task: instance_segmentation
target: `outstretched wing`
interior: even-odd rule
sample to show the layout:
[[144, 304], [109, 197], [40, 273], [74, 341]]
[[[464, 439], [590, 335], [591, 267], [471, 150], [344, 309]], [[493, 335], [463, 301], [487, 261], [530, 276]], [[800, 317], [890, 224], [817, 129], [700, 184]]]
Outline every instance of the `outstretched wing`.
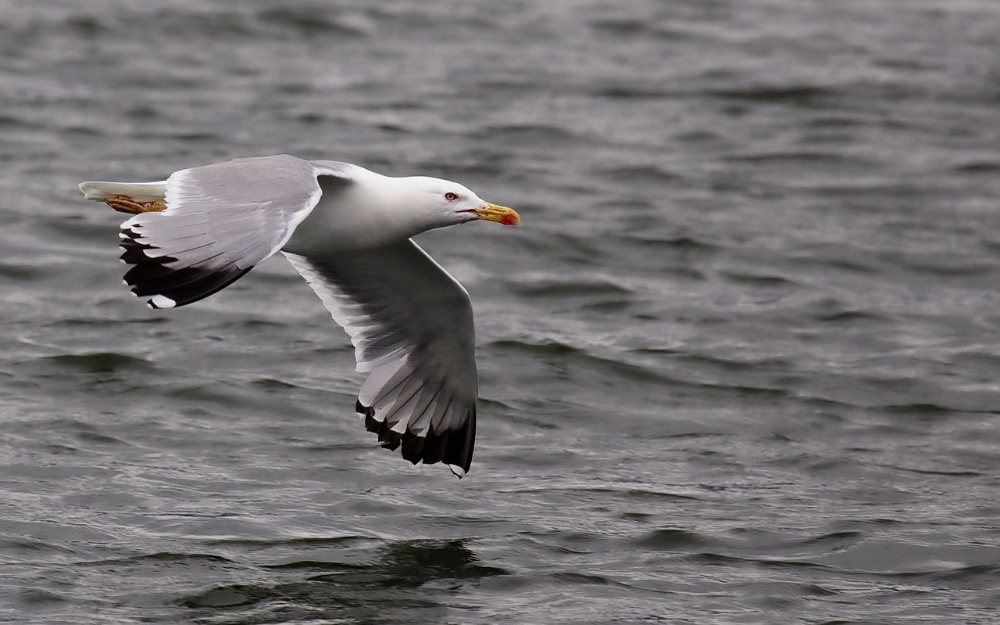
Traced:
[[359, 392], [356, 408], [364, 417], [367, 430], [377, 433], [382, 445], [393, 450], [401, 446], [403, 457], [415, 464], [445, 462], [459, 478], [470, 468], [474, 447], [478, 386], [474, 350], [475, 337], [471, 304], [466, 290], [415, 243], [409, 240], [353, 254], [340, 254], [319, 258], [283, 252], [293, 266], [313, 288], [338, 324], [348, 332], [354, 345], [358, 371], [371, 373]]
[[286, 155], [242, 159], [177, 171], [167, 179], [165, 193], [166, 211], [140, 213], [121, 225], [122, 260], [133, 266], [123, 277], [135, 295], [150, 298], [147, 303], [154, 308], [181, 306], [204, 298], [231, 284], [284, 246], [296, 227], [315, 207], [322, 193], [318, 176], [331, 176], [350, 184], [351, 168], [349, 164], [329, 162], [316, 164]]

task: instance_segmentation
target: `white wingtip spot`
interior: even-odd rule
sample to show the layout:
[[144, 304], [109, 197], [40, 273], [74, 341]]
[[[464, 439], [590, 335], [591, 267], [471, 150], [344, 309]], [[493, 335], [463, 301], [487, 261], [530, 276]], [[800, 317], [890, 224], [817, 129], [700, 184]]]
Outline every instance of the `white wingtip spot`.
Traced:
[[154, 295], [148, 302], [149, 306], [154, 309], [171, 308], [176, 307], [176, 302], [168, 297], [161, 295]]
[[461, 479], [467, 473], [460, 466], [448, 464], [448, 467], [454, 475]]

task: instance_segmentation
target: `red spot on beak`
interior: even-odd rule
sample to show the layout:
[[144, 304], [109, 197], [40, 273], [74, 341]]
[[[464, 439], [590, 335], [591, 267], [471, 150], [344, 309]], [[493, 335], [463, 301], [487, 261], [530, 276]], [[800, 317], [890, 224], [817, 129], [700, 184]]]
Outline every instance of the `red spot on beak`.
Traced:
[[503, 225], [520, 225], [520, 218], [515, 210], [505, 207], [487, 203], [485, 207], [460, 212], [472, 212], [480, 219], [497, 222]]

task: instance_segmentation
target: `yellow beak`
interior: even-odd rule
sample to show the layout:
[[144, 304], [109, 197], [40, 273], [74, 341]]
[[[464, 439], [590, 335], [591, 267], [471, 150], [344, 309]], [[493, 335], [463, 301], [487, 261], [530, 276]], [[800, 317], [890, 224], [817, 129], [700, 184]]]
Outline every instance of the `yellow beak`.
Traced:
[[510, 208], [490, 203], [483, 207], [472, 211], [479, 219], [498, 222], [504, 225], [520, 225], [520, 218], [517, 212]]

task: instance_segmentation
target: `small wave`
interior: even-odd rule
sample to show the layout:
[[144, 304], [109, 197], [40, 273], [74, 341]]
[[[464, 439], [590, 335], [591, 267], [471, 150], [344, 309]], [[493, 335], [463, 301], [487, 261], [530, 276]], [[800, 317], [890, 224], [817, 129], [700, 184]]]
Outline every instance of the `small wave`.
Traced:
[[490, 347], [499, 350], [511, 350], [521, 352], [535, 358], [550, 358], [557, 357], [562, 361], [572, 356], [579, 366], [589, 365], [613, 375], [617, 375], [634, 382], [678, 382], [646, 367], [592, 354], [588, 350], [555, 340], [547, 340], [539, 342], [534, 342], [505, 339], [492, 342]]
[[252, 604], [265, 599], [271, 595], [268, 588], [261, 586], [239, 584], [239, 585], [219, 586], [181, 598], [178, 602], [182, 606], [190, 608], [228, 608]]
[[709, 89], [702, 92], [706, 96], [730, 100], [743, 100], [755, 103], [769, 103], [802, 105], [813, 104], [822, 99], [834, 96], [836, 92], [832, 89], [813, 85], [759, 85], [747, 87], [724, 89]]
[[900, 256], [898, 260], [899, 265], [915, 272], [930, 274], [948, 278], [956, 278], [965, 277], [970, 278], [991, 276], [996, 270], [996, 263], [991, 260], [987, 261], [963, 260], [955, 258], [942, 259], [940, 255], [922, 258]]
[[946, 581], [969, 581], [985, 577], [987, 582], [994, 581], [1000, 576], [1000, 565], [992, 564], [982, 564], [978, 565], [964, 566], [941, 571], [932, 571], [928, 573], [937, 580]]
[[47, 589], [35, 588], [28, 588], [22, 590], [19, 594], [20, 599], [27, 605], [32, 606], [42, 606], [46, 604], [63, 603], [71, 600], [66, 595], [60, 594]]
[[498, 91], [510, 95], [520, 93], [532, 93], [540, 88], [545, 86], [545, 82], [539, 79], [533, 79], [523, 76], [515, 77], [486, 77], [475, 84], [484, 92], [492, 94], [492, 97], [496, 97]]
[[718, 275], [734, 282], [746, 284], [761, 287], [793, 286], [799, 283], [783, 276], [775, 275], [771, 275], [755, 274], [741, 271], [721, 270]]
[[93, 39], [109, 32], [106, 22], [93, 15], [74, 15], [64, 19], [62, 26], [68, 30], [70, 35]]
[[515, 124], [491, 125], [477, 130], [472, 134], [481, 140], [505, 142], [515, 142], [519, 144], [528, 144], [539, 143], [548, 145], [575, 142], [580, 139], [574, 133], [564, 128], [551, 125], [523, 123]]
[[940, 417], [952, 414], [954, 410], [946, 406], [940, 404], [927, 402], [915, 402], [907, 404], [892, 404], [880, 406], [881, 409], [888, 413], [914, 416], [929, 417]]
[[952, 471], [944, 470], [935, 470], [910, 467], [896, 466], [890, 466], [890, 468], [906, 471], [919, 475], [953, 477], [980, 477], [987, 474], [979, 471], [969, 470], [956, 470]]
[[607, 577], [593, 573], [585, 573], [570, 571], [554, 573], [548, 576], [556, 581], [577, 584], [619, 585], [619, 583]]
[[673, 93], [661, 87], [655, 86], [645, 86], [633, 84], [625, 85], [608, 84], [593, 88], [589, 91], [589, 95], [602, 98], [627, 100], [632, 99], [649, 99], [660, 100], [670, 97]]
[[33, 124], [27, 119], [4, 113], [0, 113], [0, 128], [8, 127], [20, 129], [24, 130], [26, 126], [31, 127], [40, 127], [39, 125]]
[[604, 279], [590, 279], [562, 280], [550, 278], [543, 278], [530, 281], [510, 281], [506, 284], [514, 292], [520, 295], [542, 297], [559, 297], [605, 295], [626, 295], [631, 294], [631, 290], [620, 284]]
[[[694, 495], [650, 488], [639, 488], [629, 484], [620, 482], [616, 484], [593, 486], [573, 483], [562, 486], [553, 486], [549, 485], [539, 486], [535, 485], [502, 490], [503, 492], [520, 494], [535, 493], [552, 493], [556, 492], [610, 495], [624, 495], [632, 499], [663, 502], [668, 501], [700, 501], [700, 497]], [[682, 434], [682, 438], [687, 436]]]
[[123, 557], [77, 562], [76, 566], [87, 567], [126, 566], [148, 563], [185, 563], [189, 564], [200, 562], [213, 564], [226, 563], [235, 563], [228, 558], [215, 554], [176, 552], [164, 551]]
[[[665, 248], [670, 248], [680, 251], [714, 251], [718, 249], [716, 245], [689, 234], [666, 234], [660, 235], [644, 230], [615, 238], [624, 242], [645, 244]], [[691, 269], [691, 273], [701, 276], [701, 272]]]
[[590, 26], [599, 33], [603, 33], [617, 37], [630, 39], [642, 34], [647, 34], [651, 32], [648, 22], [642, 20], [632, 19], [598, 19], [590, 22]]
[[712, 565], [723, 564], [746, 564], [759, 566], [767, 568], [821, 569], [832, 569], [832, 567], [812, 562], [800, 560], [792, 560], [783, 558], [739, 556], [710, 552], [703, 552], [682, 556], [684, 560]]
[[844, 163], [857, 164], [859, 158], [854, 155], [850, 156], [832, 151], [802, 150], [781, 150], [768, 152], [751, 152], [726, 156], [722, 159], [731, 162], [760, 163], [796, 164], [809, 163], [825, 164], [834, 163]]
[[887, 317], [872, 312], [853, 310], [845, 310], [814, 315], [817, 320], [833, 323], [851, 323], [861, 321], [888, 321]]
[[588, 24], [597, 35], [606, 37], [610, 39], [620, 39], [632, 42], [641, 37], [646, 37], [664, 40], [679, 41], [691, 39], [696, 36], [691, 31], [664, 27], [662, 23], [656, 20], [646, 20], [627, 18], [605, 18], [592, 20]]
[[675, 173], [653, 164], [612, 167], [597, 171], [598, 175], [620, 182], [635, 183], [673, 182], [681, 178], [680, 174]]
[[51, 272], [44, 269], [35, 264], [30, 265], [5, 262], [0, 262], [0, 277], [7, 278], [13, 280], [30, 281], [34, 281], [50, 274]]
[[805, 308], [814, 320], [829, 323], [842, 323], [862, 321], [879, 321], [888, 320], [885, 316], [871, 311], [861, 310], [853, 307], [837, 298], [831, 297], [822, 297], [808, 303]]
[[994, 174], [1000, 170], [1000, 161], [989, 161], [977, 160], [965, 162], [955, 166], [954, 171], [962, 173], [981, 173]]
[[277, 379], [273, 378], [259, 378], [252, 381], [251, 384], [256, 387], [268, 392], [284, 392], [293, 389], [301, 389], [301, 386]]
[[362, 38], [367, 37], [372, 33], [357, 20], [338, 19], [313, 8], [306, 8], [298, 9], [286, 7], [264, 9], [257, 14], [257, 19], [263, 24], [282, 28], [290, 30], [301, 36], [330, 36]]
[[44, 360], [56, 366], [88, 373], [113, 373], [125, 371], [132, 372], [138, 371], [149, 372], [155, 370], [156, 366], [150, 361], [126, 354], [115, 352], [94, 352], [82, 354], [66, 354], [43, 357]]
[[832, 532], [809, 538], [803, 541], [804, 545], [819, 544], [824, 544], [832, 542], [841, 543], [847, 541], [856, 542], [864, 536], [863, 533], [856, 531], [842, 531], [838, 532]]
[[322, 547], [343, 546], [349, 543], [371, 541], [366, 537], [351, 535], [342, 535], [340, 536], [309, 536], [267, 539], [234, 537], [205, 539], [202, 544], [213, 546], [248, 547], [253, 549], [285, 546], [308, 547]]
[[346, 572], [363, 570], [365, 567], [361, 565], [349, 563], [314, 560], [297, 560], [295, 561], [269, 565], [264, 565], [263, 568], [275, 570], [304, 570], [312, 572], [332, 573], [333, 572]]
[[673, 528], [663, 528], [649, 532], [634, 541], [637, 545], [646, 548], [661, 550], [676, 550], [686, 548], [702, 547], [712, 542], [696, 532]]

